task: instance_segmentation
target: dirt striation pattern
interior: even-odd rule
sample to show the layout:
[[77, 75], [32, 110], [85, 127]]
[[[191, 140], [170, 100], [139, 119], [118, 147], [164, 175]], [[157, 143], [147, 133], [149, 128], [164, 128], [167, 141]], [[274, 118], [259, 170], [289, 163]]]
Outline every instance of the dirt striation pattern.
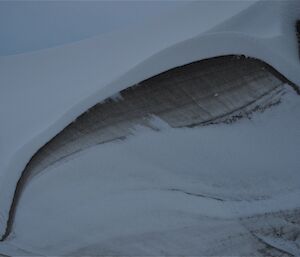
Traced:
[[96, 145], [117, 140], [124, 140], [129, 136], [134, 135], [137, 126], [142, 126], [157, 130], [161, 130], [153, 121], [153, 117], [157, 117], [173, 128], [190, 127], [222, 122], [231, 123], [243, 117], [250, 117], [252, 112], [261, 111], [280, 102], [286, 80], [267, 64], [255, 59], [238, 56], [223, 56], [196, 62], [175, 68], [143, 81], [122, 91], [117, 95], [95, 105], [80, 116], [41, 148], [37, 152], [27, 165], [18, 183], [10, 213], [6, 232], [2, 240], [6, 238], [10, 233], [18, 200], [24, 189], [32, 177], [53, 165], [65, 160], [74, 154]]
[[134, 129], [138, 124], [154, 129], [159, 129], [152, 124], [151, 119], [155, 115], [174, 128], [195, 126], [213, 123], [223, 120], [233, 121], [244, 116], [248, 116], [253, 110], [265, 108], [279, 101], [283, 81], [277, 77], [262, 63], [254, 59], [234, 57], [230, 56], [211, 59], [197, 62], [173, 69], [151, 78], [122, 91], [116, 96], [96, 105], [83, 114], [61, 132], [38, 151], [29, 163], [26, 170], [32, 176], [53, 164], [75, 153], [97, 144], [101, 144], [115, 140], [124, 139], [128, 136], [134, 134]]

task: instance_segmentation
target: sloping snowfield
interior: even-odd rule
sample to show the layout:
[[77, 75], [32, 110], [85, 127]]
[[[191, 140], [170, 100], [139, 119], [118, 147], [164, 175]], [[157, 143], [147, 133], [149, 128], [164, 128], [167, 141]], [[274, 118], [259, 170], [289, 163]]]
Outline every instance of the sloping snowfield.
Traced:
[[203, 255], [300, 256], [300, 61], [300, 30], [297, 26], [300, 15], [300, 1], [202, 1], [189, 3], [167, 15], [127, 28], [69, 44], [46, 49], [14, 55], [0, 56], [0, 255], [28, 256], [129, 255], [139, 256], [178, 255]]
[[201, 127], [187, 128], [171, 128], [162, 121], [154, 119], [153, 124], [161, 130], [155, 131], [143, 127], [137, 128], [134, 135], [125, 140], [98, 145], [76, 155], [57, 166], [52, 166], [42, 174], [34, 177], [23, 193], [18, 207], [12, 233], [6, 241], [0, 244], [0, 248], [3, 253], [34, 255], [242, 255], [300, 255], [300, 231], [299, 215], [300, 201], [299, 174], [300, 160], [299, 156], [300, 136], [300, 97], [286, 84], [280, 104], [264, 111], [252, 113], [251, 118], [244, 118], [230, 124], [223, 123]]

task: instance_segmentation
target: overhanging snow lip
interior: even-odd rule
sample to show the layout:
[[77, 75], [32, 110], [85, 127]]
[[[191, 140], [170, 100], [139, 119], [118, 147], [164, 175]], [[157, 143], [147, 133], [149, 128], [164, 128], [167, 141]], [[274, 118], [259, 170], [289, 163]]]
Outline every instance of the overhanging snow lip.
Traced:
[[[14, 197], [13, 202], [10, 209], [9, 214], [9, 218], [7, 224], [5, 233], [2, 238], [1, 241], [5, 240], [9, 235], [11, 231], [13, 223], [13, 218], [15, 214], [16, 207], [18, 199], [19, 199], [20, 195], [19, 195], [22, 190], [23, 185], [24, 181], [23, 183], [24, 175], [26, 178], [26, 174], [23, 172], [18, 181], [18, 183], [15, 189]], [[298, 87], [292, 83], [286, 78], [281, 74], [277, 72], [274, 68], [261, 61], [257, 59], [256, 58], [257, 61], [262, 63], [269, 71], [277, 77], [281, 79], [283, 81], [290, 84], [298, 89]], [[223, 56], [215, 56], [217, 57], [206, 58], [208, 59], [202, 59], [204, 60], [217, 58]], [[233, 58], [237, 56], [238, 55], [225, 55]], [[298, 93], [299, 95], [299, 91], [297, 91]], [[40, 148], [37, 150], [38, 151]]]
[[[79, 115], [98, 102], [106, 98], [131, 85], [169, 69], [198, 60], [230, 54], [239, 55], [243, 54], [249, 56], [259, 59], [271, 65], [285, 76], [296, 84], [300, 84], [299, 70], [299, 63], [293, 60], [287, 60], [280, 53], [280, 49], [270, 48], [266, 42], [259, 38], [240, 33], [228, 32], [217, 32], [209, 34], [204, 34], [181, 42], [161, 51], [145, 60], [141, 60], [141, 62], [128, 71], [89, 96], [72, 106], [58, 117], [53, 123], [42, 129], [22, 146], [15, 150], [5, 161], [3, 169], [11, 171], [3, 175], [4, 186], [0, 188], [0, 208], [4, 223], [7, 216], [7, 210], [11, 204], [5, 202], [14, 194], [16, 181], [20, 178], [20, 172], [29, 160], [39, 148], [47, 142]], [[0, 229], [5, 229], [5, 223]], [[14, 179], [10, 176], [13, 171]], [[234, 46], [237, 41], [240, 44]], [[164, 62], [168, 59], [168, 63]]]
[[[101, 89], [97, 94], [98, 95], [93, 95], [83, 101], [82, 106], [79, 104], [68, 111], [58, 120], [44, 131], [40, 135], [29, 141], [27, 145], [22, 148], [20, 148], [10, 163], [10, 169], [18, 169], [17, 167], [13, 168], [16, 164], [16, 160], [20, 159], [25, 153], [30, 152], [32, 153], [28, 155], [27, 159], [23, 159], [22, 170], [23, 170], [30, 159], [39, 149], [73, 120], [88, 109], [97, 103], [126, 88], [134, 84], [138, 83], [144, 79], [136, 79], [138, 80], [132, 81], [125, 86], [121, 87], [121, 89], [111, 90], [107, 94], [103, 94]], [[132, 73], [140, 74], [140, 70], [147, 69], [144, 67], [159, 67], [155, 64], [156, 60], [158, 63], [160, 58], [164, 59], [166, 55], [173, 55], [174, 52], [177, 52], [177, 48], [184, 47], [188, 44], [195, 40], [189, 40], [189, 42], [184, 42], [164, 51], [161, 52], [138, 65], [130, 71], [106, 87], [110, 89], [118, 87], [124, 81], [128, 80]], [[195, 58], [190, 59], [188, 58], [183, 62], [174, 61], [175, 65], [161, 70], [162, 72], [172, 68], [180, 66], [198, 60]], [[220, 56], [224, 56], [224, 51], [220, 49], [219, 55], [203, 55], [203, 58], [198, 58], [201, 60]], [[237, 51], [235, 54], [232, 50], [233, 55], [244, 55], [249, 56], [256, 57], [249, 53], [252, 51]], [[5, 233], [2, 238], [2, 241], [6, 239], [10, 232], [9, 228], [13, 224], [9, 225], [7, 224]], [[150, 74], [145, 78], [146, 79], [161, 73], [157, 71]], [[213, 35], [209, 35], [208, 38], [212, 36], [212, 37], [216, 39], [214, 42], [221, 42], [217, 40], [218, 34]], [[14, 191], [16, 191], [19, 185], [16, 185]], [[22, 176], [21, 174], [18, 180], [19, 182]], [[232, 34], [230, 39], [234, 38]], [[248, 43], [252, 42], [251, 38]], [[71, 119], [67, 118], [72, 115]], [[8, 220], [7, 223], [12, 222]], [[236, 36], [241, 37], [238, 35], [233, 35]], [[44, 139], [42, 142], [42, 137]], [[10, 212], [12, 209], [10, 207]], [[106, 97], [102, 96], [106, 95]], [[8, 215], [11, 216], [12, 214]]]

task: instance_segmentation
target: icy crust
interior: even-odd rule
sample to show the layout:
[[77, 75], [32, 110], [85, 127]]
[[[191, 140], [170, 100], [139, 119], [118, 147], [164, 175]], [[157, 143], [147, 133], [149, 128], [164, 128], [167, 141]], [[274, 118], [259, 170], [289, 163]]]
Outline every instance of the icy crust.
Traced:
[[300, 12], [300, 3], [296, 1], [230, 1], [201, 1], [188, 4], [177, 13], [134, 30], [91, 39], [61, 47], [25, 54], [0, 58], [0, 82], [1, 86], [0, 103], [0, 117], [1, 121], [0, 140], [0, 235], [4, 234], [7, 220], [16, 185], [26, 164], [36, 151], [73, 120], [90, 107], [102, 100], [120, 91], [145, 79], [169, 69], [198, 60], [223, 55], [233, 54], [251, 56], [267, 62], [294, 83], [300, 84], [300, 69], [295, 24]]

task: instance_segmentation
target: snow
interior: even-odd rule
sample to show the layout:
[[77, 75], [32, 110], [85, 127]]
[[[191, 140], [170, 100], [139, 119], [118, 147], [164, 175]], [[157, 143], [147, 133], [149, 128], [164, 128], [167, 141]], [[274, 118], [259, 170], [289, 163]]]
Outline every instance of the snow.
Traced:
[[[230, 54], [242, 54], [261, 59], [271, 65], [294, 83], [300, 84], [298, 50], [294, 24], [300, 9], [299, 1], [200, 1], [187, 4], [175, 13], [161, 17], [136, 27], [113, 32], [70, 44], [38, 51], [16, 55], [0, 57], [0, 82], [1, 86], [0, 103], [0, 225], [0, 235], [4, 233], [7, 219], [16, 184], [26, 164], [36, 151], [73, 120], [90, 107], [125, 88], [168, 69], [194, 61], [215, 56]], [[294, 162], [293, 156], [285, 154], [285, 158]], [[254, 138], [267, 139], [255, 134]], [[274, 150], [277, 158], [281, 152]], [[277, 162], [273, 167], [283, 167]], [[273, 160], [274, 156], [266, 156], [269, 160]], [[273, 136], [279, 128], [274, 127]], [[259, 158], [259, 164], [263, 162], [264, 158]], [[274, 168], [266, 166], [267, 171]], [[254, 147], [250, 141], [250, 146], [253, 151]], [[293, 130], [294, 136], [299, 132]], [[233, 172], [241, 171], [236, 168]], [[227, 157], [233, 159], [235, 155]], [[248, 163], [250, 168], [254, 164]], [[291, 145], [285, 145], [289, 149]]]
[[[300, 207], [300, 159], [298, 158], [300, 141], [300, 105], [299, 96], [291, 89], [287, 88], [281, 103], [262, 113], [255, 113], [251, 120], [244, 119], [232, 124], [220, 124], [202, 127], [173, 129], [155, 118], [154, 124], [162, 129], [158, 132], [140, 127], [135, 131], [135, 135], [124, 141], [99, 145], [74, 156], [64, 163], [56, 166], [51, 166], [33, 179], [22, 195], [13, 228], [13, 234], [0, 247], [0, 251], [9, 253], [23, 251], [40, 255], [67, 255], [80, 254], [85, 247], [90, 247], [88, 254], [106, 255], [117, 249], [119, 255], [157, 255], [163, 253], [170, 255], [181, 253], [188, 255], [205, 255], [214, 249], [213, 255], [219, 255], [217, 244], [231, 235], [237, 236], [242, 230], [239, 220], [247, 217], [286, 210]], [[241, 238], [241, 244], [229, 249], [229, 256], [236, 252], [239, 256], [242, 248], [254, 239]], [[201, 241], [195, 234], [195, 228], [206, 231], [208, 226], [211, 231], [202, 236]], [[299, 250], [290, 241], [283, 248], [292, 249], [293, 254]], [[282, 240], [270, 237], [268, 241], [283, 244]], [[253, 254], [255, 247], [250, 247], [251, 251], [245, 254]], [[216, 246], [211, 248], [205, 242]]]
[[110, 33], [114, 31], [122, 30], [127, 27], [136, 27], [142, 22], [148, 21], [173, 12], [186, 4], [181, 1], [144, 1], [142, 2], [136, 1], [37, 1], [0, 1], [0, 31], [1, 37], [0, 56], [10, 55], [39, 50], [64, 44], [70, 43], [88, 38]]

